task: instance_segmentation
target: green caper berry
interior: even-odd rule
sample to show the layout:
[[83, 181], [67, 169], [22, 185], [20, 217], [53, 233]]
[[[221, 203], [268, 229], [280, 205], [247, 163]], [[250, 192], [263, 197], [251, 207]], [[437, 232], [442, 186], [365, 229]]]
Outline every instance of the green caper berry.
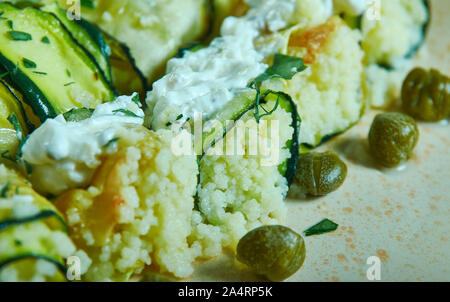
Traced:
[[300, 156], [295, 177], [295, 181], [302, 191], [307, 194], [314, 196], [321, 196], [326, 195], [336, 190], [344, 183], [347, 173], [347, 166], [339, 157], [336, 153], [332, 152], [319, 153], [317, 152], [311, 152]]
[[294, 231], [287, 227], [276, 225], [264, 226], [253, 230], [246, 234], [239, 242], [237, 248], [237, 259], [251, 268], [257, 273], [265, 276], [272, 281], [281, 281], [291, 276], [300, 269], [305, 259], [306, 253], [303, 237]]
[[432, 69], [428, 72], [421, 68], [414, 68], [408, 75], [403, 83], [401, 97], [402, 95], [402, 106], [404, 111], [411, 116], [420, 120], [432, 122], [439, 121], [450, 116], [450, 78], [440, 73], [438, 70]]
[[389, 113], [383, 113], [376, 116], [372, 124], [369, 134], [369, 140], [370, 150], [373, 156], [381, 165], [392, 168], [402, 164], [408, 160], [412, 154], [413, 150], [417, 144], [419, 137], [419, 129], [414, 119], [407, 115], [400, 113], [391, 112]]

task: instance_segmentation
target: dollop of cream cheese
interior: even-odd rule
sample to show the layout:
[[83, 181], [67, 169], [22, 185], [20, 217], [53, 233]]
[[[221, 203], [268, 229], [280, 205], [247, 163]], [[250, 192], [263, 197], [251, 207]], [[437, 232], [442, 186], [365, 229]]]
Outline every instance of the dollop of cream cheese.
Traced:
[[287, 26], [296, 6], [296, 0], [246, 0], [251, 9], [245, 17], [229, 17], [225, 19], [221, 28], [221, 37], [214, 39], [210, 46], [194, 52], [189, 52], [182, 58], [176, 58], [169, 60], [167, 68], [167, 75], [153, 84], [153, 90], [148, 93], [147, 100], [152, 116], [150, 123], [153, 129], [165, 128], [171, 122], [175, 121], [180, 114], [186, 119], [198, 112], [208, 115], [218, 110], [234, 97], [239, 90], [247, 87], [250, 81], [265, 71], [268, 66], [263, 62], [267, 53], [276, 53], [281, 46], [274, 43], [267, 44], [265, 49], [258, 49], [255, 45], [255, 39], [263, 33], [275, 32]]
[[336, 12], [341, 13], [345, 13], [351, 16], [358, 16], [363, 14], [366, 10], [368, 6], [368, 0], [334, 0], [334, 8]]
[[101, 164], [99, 157], [104, 154], [116, 151], [115, 136], [117, 128], [129, 124], [143, 124], [145, 114], [138, 104], [133, 101], [135, 94], [131, 96], [121, 96], [112, 102], [99, 105], [95, 110], [90, 118], [77, 122], [67, 122], [63, 115], [48, 120], [31, 134], [22, 148], [23, 160], [31, 166], [30, 180], [37, 191], [43, 194], [59, 195], [67, 190], [88, 185], [96, 168]]

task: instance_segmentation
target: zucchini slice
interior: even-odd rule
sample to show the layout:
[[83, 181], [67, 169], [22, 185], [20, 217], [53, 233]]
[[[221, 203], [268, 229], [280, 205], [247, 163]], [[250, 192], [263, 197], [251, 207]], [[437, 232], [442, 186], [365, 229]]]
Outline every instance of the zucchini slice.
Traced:
[[70, 20], [67, 16], [67, 11], [61, 8], [57, 2], [39, 8], [42, 10], [54, 14], [72, 35], [75, 40], [83, 47], [85, 48], [86, 52], [92, 55], [94, 60], [98, 65], [99, 69], [103, 72], [103, 76], [112, 84], [112, 78], [111, 67], [109, 61], [109, 57], [111, 54], [111, 50], [103, 38], [102, 32], [94, 25], [82, 19], [78, 21], [76, 20]]
[[145, 99], [148, 88], [147, 84], [147, 80], [139, 68], [138, 68], [129, 48], [125, 44], [118, 41], [113, 37], [103, 31], [103, 37], [111, 52], [109, 59], [112, 71], [113, 84], [119, 95], [130, 95], [136, 92], [140, 94], [141, 102]]
[[[0, 29], [4, 34], [0, 36], [0, 64], [9, 73], [7, 80], [23, 94], [24, 101], [29, 105], [41, 122], [65, 112], [75, 107], [86, 107], [91, 108], [101, 103], [113, 100], [115, 94], [109, 84], [96, 64], [53, 14], [41, 11], [31, 7], [23, 9], [18, 9], [8, 4], [0, 3], [0, 9], [3, 13], [4, 20], [0, 20]], [[8, 19], [13, 22], [14, 30], [9, 27]]]
[[[311, 28], [300, 26], [293, 27], [285, 32], [287, 42], [282, 53], [292, 56], [303, 58], [308, 69], [295, 75], [291, 80], [281, 80], [282, 91], [292, 97], [302, 121], [302, 130], [300, 134], [300, 152], [304, 153], [352, 127], [359, 121], [365, 110], [364, 94], [365, 95], [363, 59], [363, 53], [359, 44], [360, 36], [358, 32], [352, 30], [338, 17], [332, 17], [325, 23]], [[279, 83], [271, 83], [268, 88], [276, 90]]]
[[[199, 164], [200, 173], [198, 190], [196, 200], [196, 208], [201, 214], [203, 218], [203, 223], [219, 228], [224, 240], [222, 244], [226, 247], [234, 248], [239, 240], [247, 231], [261, 225], [281, 223], [285, 219], [286, 211], [284, 201], [295, 171], [298, 158], [298, 138], [299, 120], [295, 105], [289, 96], [283, 93], [277, 93], [269, 90], [262, 93], [263, 98], [260, 104], [260, 111], [271, 113], [264, 116], [257, 123], [255, 103], [251, 108], [236, 111], [233, 116], [238, 118], [223, 139], [217, 139], [202, 158]], [[270, 154], [263, 151], [270, 141]]]
[[360, 29], [363, 35], [362, 47], [366, 54], [366, 64], [376, 64], [388, 70], [396, 69], [403, 60], [412, 58], [424, 43], [427, 31], [430, 21], [430, 5], [428, 0], [381, 0], [381, 13], [380, 20], [371, 20], [369, 10], [362, 16], [360, 24]]
[[21, 105], [21, 101], [17, 95], [13, 91], [13, 90], [7, 83], [0, 79], [0, 154], [2, 155], [2, 159], [9, 159], [14, 160], [16, 152], [20, 143], [18, 136], [18, 132], [22, 132], [20, 133], [22, 141], [28, 133], [28, 125], [25, 118], [25, 113], [23, 108]]
[[[215, 147], [218, 142], [224, 139], [228, 133], [234, 129], [237, 121], [246, 122], [255, 118], [255, 110], [256, 106], [255, 99], [256, 93], [253, 89], [240, 94], [228, 103], [220, 111], [213, 114], [207, 121], [213, 125], [210, 131], [204, 131], [202, 143], [202, 157], [207, 156], [208, 150]], [[288, 140], [283, 148], [289, 150], [291, 155], [284, 162], [279, 165], [279, 172], [286, 177], [289, 187], [293, 180], [295, 174], [299, 152], [299, 148], [300, 118], [297, 111], [297, 107], [289, 95], [281, 92], [275, 92], [268, 90], [261, 94], [267, 96], [261, 100], [260, 107], [260, 111], [267, 110], [266, 108], [278, 108], [278, 110], [283, 110], [291, 114], [291, 122], [289, 127], [293, 129], [292, 138]]]
[[[45, 220], [46, 224], [53, 229], [61, 230], [67, 233], [68, 229], [61, 213], [46, 199], [34, 191], [29, 183], [20, 174], [1, 165], [0, 166], [0, 180], [1, 194], [0, 198], [9, 199], [2, 202], [5, 204], [11, 205], [11, 207], [2, 207], [0, 210], [0, 231], [13, 226], [34, 221]], [[28, 211], [18, 216], [14, 216], [12, 197], [22, 196], [30, 199], [28, 206], [33, 207], [33, 211]]]
[[33, 267], [39, 259], [52, 263], [60, 270], [52, 275], [51, 281], [64, 281], [66, 269], [63, 259], [75, 251], [75, 247], [68, 236], [68, 228], [60, 213], [50, 202], [36, 193], [22, 176], [13, 170], [8, 170], [5, 166], [0, 165], [0, 264], [0, 279], [4, 278], [3, 270], [12, 269], [16, 275], [27, 275], [31, 280], [34, 274], [39, 275], [39, 271], [33, 271]]
[[128, 46], [139, 68], [147, 79], [149, 85], [164, 74], [166, 63], [171, 57], [175, 56], [178, 50], [183, 46], [202, 39], [209, 29], [209, 6], [207, 1], [203, 0], [123, 0], [95, 0], [95, 8], [82, 7], [82, 17], [98, 26], [103, 30]]

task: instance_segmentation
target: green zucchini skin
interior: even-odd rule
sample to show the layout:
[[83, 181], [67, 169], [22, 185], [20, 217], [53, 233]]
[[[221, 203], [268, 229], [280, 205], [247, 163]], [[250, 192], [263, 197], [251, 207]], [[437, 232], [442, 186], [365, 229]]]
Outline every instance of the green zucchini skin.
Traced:
[[44, 93], [36, 86], [34, 82], [25, 75], [20, 69], [16, 68], [16, 65], [3, 56], [0, 50], [0, 63], [9, 74], [7, 78], [11, 80], [7, 82], [12, 84], [12, 86], [23, 93], [24, 101], [32, 108], [34, 112], [43, 123], [47, 118], [53, 118], [57, 116], [56, 112], [47, 99]]
[[[279, 171], [286, 178], [289, 188], [293, 181], [297, 166], [299, 154], [299, 138], [301, 123], [301, 119], [297, 111], [297, 107], [292, 99], [289, 95], [282, 92], [276, 92], [280, 97], [279, 106], [287, 112], [291, 113], [292, 121], [290, 125], [293, 129], [293, 133], [292, 138], [285, 147], [290, 150], [291, 156], [283, 163], [279, 167]], [[236, 122], [249, 112], [254, 111], [257, 104], [252, 96], [255, 96], [254, 92], [250, 92], [227, 104], [227, 108], [223, 109], [218, 113], [209, 118], [218, 121], [225, 125], [225, 121], [232, 121]], [[203, 152], [199, 162], [204, 157], [208, 149], [212, 147], [226, 136], [228, 132], [234, 128], [234, 123], [231, 127], [222, 129], [223, 131], [219, 133], [213, 133], [213, 136], [206, 134], [203, 139]], [[265, 104], [265, 99], [260, 102]]]
[[0, 271], [6, 267], [10, 264], [11, 264], [18, 261], [31, 258], [32, 259], [40, 259], [45, 260], [56, 265], [58, 269], [61, 273], [64, 278], [66, 278], [67, 272], [67, 268], [62, 262], [51, 257], [47, 255], [31, 253], [24, 253], [26, 254], [22, 254], [11, 257], [0, 262]]
[[[423, 45], [425, 42], [426, 37], [428, 32], [428, 29], [431, 23], [431, 10], [430, 1], [428, 0], [422, 0], [425, 7], [426, 7], [427, 13], [427, 19], [426, 21], [423, 25], [421, 29], [421, 35], [422, 37], [420, 41], [416, 44], [411, 47], [409, 52], [403, 57], [406, 59], [410, 59], [414, 57]], [[391, 71], [395, 70], [395, 67], [388, 63], [384, 62], [378, 62], [377, 65], [382, 68], [386, 70]], [[361, 14], [358, 29], [361, 29], [362, 19], [363, 16]]]
[[291, 141], [289, 142], [287, 147], [289, 148], [291, 153], [291, 157], [287, 161], [284, 175], [288, 182], [289, 188], [293, 182], [297, 167], [299, 155], [299, 138], [301, 126], [301, 119], [298, 113], [297, 108], [293, 100], [288, 94], [282, 93], [283, 97], [286, 99], [285, 106], [288, 106], [285, 111], [291, 112], [292, 120], [291, 126], [294, 130], [293, 136]]
[[414, 57], [419, 50], [423, 45], [425, 42], [429, 27], [431, 23], [431, 5], [429, 0], [423, 0], [424, 6], [426, 7], [427, 13], [427, 19], [425, 23], [422, 27], [422, 37], [421, 41], [412, 47], [410, 51], [405, 57], [407, 59]]
[[44, 210], [33, 216], [26, 217], [21, 219], [9, 219], [2, 221], [0, 221], [0, 232], [5, 229], [9, 227], [13, 227], [13, 226], [31, 222], [42, 220], [53, 217], [57, 219], [61, 223], [61, 227], [62, 227], [65, 233], [69, 234], [69, 230], [64, 220], [59, 214], [54, 211], [50, 210]]
[[[146, 93], [149, 89], [148, 82], [142, 71], [138, 67], [129, 47], [105, 32], [101, 31], [103, 39], [108, 47], [110, 52], [109, 57], [109, 61], [111, 68], [113, 83], [118, 93], [122, 95], [130, 95], [134, 92], [138, 92], [142, 103], [144, 107], [146, 106], [145, 97], [146, 97]], [[119, 76], [123, 73], [125, 73], [128, 79], [134, 79], [134, 84], [127, 83], [127, 86], [118, 80]]]
[[108, 46], [104, 40], [101, 31], [94, 25], [82, 19], [80, 20], [70, 20], [67, 16], [66, 10], [62, 9], [57, 2], [43, 6], [39, 9], [53, 14], [60, 21], [67, 31], [71, 34], [73, 39], [84, 49], [86, 53], [90, 55], [92, 60], [95, 62], [102, 73], [103, 77], [112, 85], [112, 80], [111, 69], [109, 59], [111, 52]]
[[[19, 106], [20, 110], [21, 111], [17, 113], [23, 118], [26, 127], [24, 130], [28, 133], [30, 133], [35, 130], [35, 127], [27, 116], [25, 110], [23, 106], [22, 99], [13, 90], [11, 86], [6, 82], [1, 79], [0, 80], [0, 85], [2, 85], [9, 92], [11, 96], [14, 101]], [[2, 73], [2, 70], [0, 65], [0, 73]]]
[[[82, 107], [75, 100], [74, 96], [70, 94], [70, 85], [66, 86], [62, 81], [70, 81], [71, 76], [65, 76], [68, 68], [78, 81], [74, 84], [81, 86], [82, 90], [91, 93], [95, 101], [90, 101], [89, 107], [97, 105], [101, 102], [114, 100], [115, 95], [114, 91], [97, 66], [91, 55], [84, 50], [72, 36], [58, 19], [52, 14], [30, 7], [21, 10], [5, 3], [0, 3], [0, 10], [5, 11], [4, 17], [11, 18], [14, 24], [20, 23], [23, 32], [23, 27], [27, 25], [24, 20], [31, 20], [29, 30], [35, 37], [29, 41], [11, 41], [6, 34], [0, 39], [5, 42], [0, 43], [0, 65], [9, 72], [7, 79], [10, 85], [22, 93], [25, 103], [30, 106], [42, 123], [48, 118], [54, 118], [59, 114], [76, 107]], [[54, 56], [55, 66], [43, 66], [36, 58], [36, 54], [40, 50], [44, 56]], [[30, 58], [36, 62], [38, 67], [34, 70], [45, 73], [37, 74], [25, 67], [20, 63], [21, 56]], [[61, 46], [44, 44], [39, 40], [47, 33], [51, 40], [55, 39], [66, 46], [67, 51], [61, 52]], [[33, 45], [34, 52], [29, 51], [29, 45], [23, 44], [17, 44], [18, 53], [11, 52], [12, 43], [29, 43]], [[58, 66], [57, 62], [69, 62], [66, 66]], [[37, 23], [41, 25], [37, 28], [33, 23]], [[88, 81], [89, 74], [94, 78]], [[27, 46], [23, 50], [20, 46]], [[70, 63], [67, 57], [72, 58]]]

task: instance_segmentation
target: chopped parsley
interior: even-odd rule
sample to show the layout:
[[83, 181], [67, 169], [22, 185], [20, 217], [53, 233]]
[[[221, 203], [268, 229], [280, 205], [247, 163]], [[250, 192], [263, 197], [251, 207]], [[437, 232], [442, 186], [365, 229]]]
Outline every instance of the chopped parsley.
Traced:
[[74, 84], [76, 83], [74, 82], [70, 82], [63, 85], [66, 87]]
[[7, 23], [9, 28], [12, 30], [14, 29], [14, 24], [12, 20], [8, 20]]
[[67, 69], [66, 68], [66, 73], [68, 77], [71, 77], [71, 72]]
[[64, 117], [67, 122], [79, 122], [87, 119], [91, 117], [94, 111], [94, 109], [84, 108], [75, 108], [63, 114]]
[[32, 69], [37, 67], [36, 63], [26, 58], [23, 58], [23, 63], [26, 68]]
[[23, 130], [17, 117], [15, 113], [11, 113], [8, 118], [8, 120], [13, 126], [17, 134], [18, 139], [21, 146], [24, 142], [25, 137], [23, 131]]
[[[304, 62], [302, 58], [293, 57], [280, 54], [276, 54], [274, 58], [274, 62], [272, 66], [268, 68], [265, 72], [257, 77], [249, 86], [250, 88], [255, 89], [257, 93], [256, 97], [255, 116], [258, 123], [262, 117], [272, 114], [278, 107], [280, 97], [282, 93], [269, 90], [262, 97], [260, 88], [263, 82], [271, 79], [278, 78], [289, 80], [291, 80], [295, 74], [303, 71], [307, 68], [304, 64]], [[276, 103], [273, 109], [268, 111], [263, 107], [261, 105], [261, 101], [271, 94], [279, 95], [278, 96]], [[259, 113], [260, 107], [266, 112], [262, 115]]]
[[137, 105], [140, 107], [141, 106], [140, 97], [139, 99], [139, 94], [136, 93], [132, 98], [132, 101]]
[[113, 113], [121, 113], [125, 115], [126, 116], [132, 117], [141, 118], [141, 117], [130, 111], [125, 109], [116, 109], [118, 110], [114, 110]]
[[46, 44], [50, 44], [50, 41], [48, 37], [46, 36], [44, 36], [41, 40], [41, 42]]
[[96, 8], [96, 4], [95, 4], [94, 0], [81, 0], [80, 2], [81, 6], [87, 8], [94, 9]]
[[5, 20], [8, 18], [3, 17], [4, 11], [0, 11], [0, 20]]
[[338, 224], [328, 219], [324, 219], [315, 225], [311, 227], [304, 231], [305, 236], [319, 235], [322, 234], [334, 231], [338, 228]]
[[12, 39], [16, 41], [27, 41], [32, 40], [32, 36], [28, 33], [24, 32], [11, 30], [11, 31], [8, 32], [11, 38]]
[[15, 245], [18, 246], [22, 246], [23, 244], [23, 242], [21, 240], [17, 239], [15, 239], [14, 242]]
[[118, 137], [116, 137], [112, 139], [106, 144], [105, 145], [104, 147], [107, 148], [120, 140], [120, 138]]
[[37, 74], [42, 75], [47, 75], [47, 73], [45, 72], [33, 71], [31, 72]]
[[7, 193], [10, 187], [10, 182], [9, 182], [4, 186], [3, 186], [1, 191], [0, 192], [0, 196], [1, 198], [5, 198], [7, 197]]

